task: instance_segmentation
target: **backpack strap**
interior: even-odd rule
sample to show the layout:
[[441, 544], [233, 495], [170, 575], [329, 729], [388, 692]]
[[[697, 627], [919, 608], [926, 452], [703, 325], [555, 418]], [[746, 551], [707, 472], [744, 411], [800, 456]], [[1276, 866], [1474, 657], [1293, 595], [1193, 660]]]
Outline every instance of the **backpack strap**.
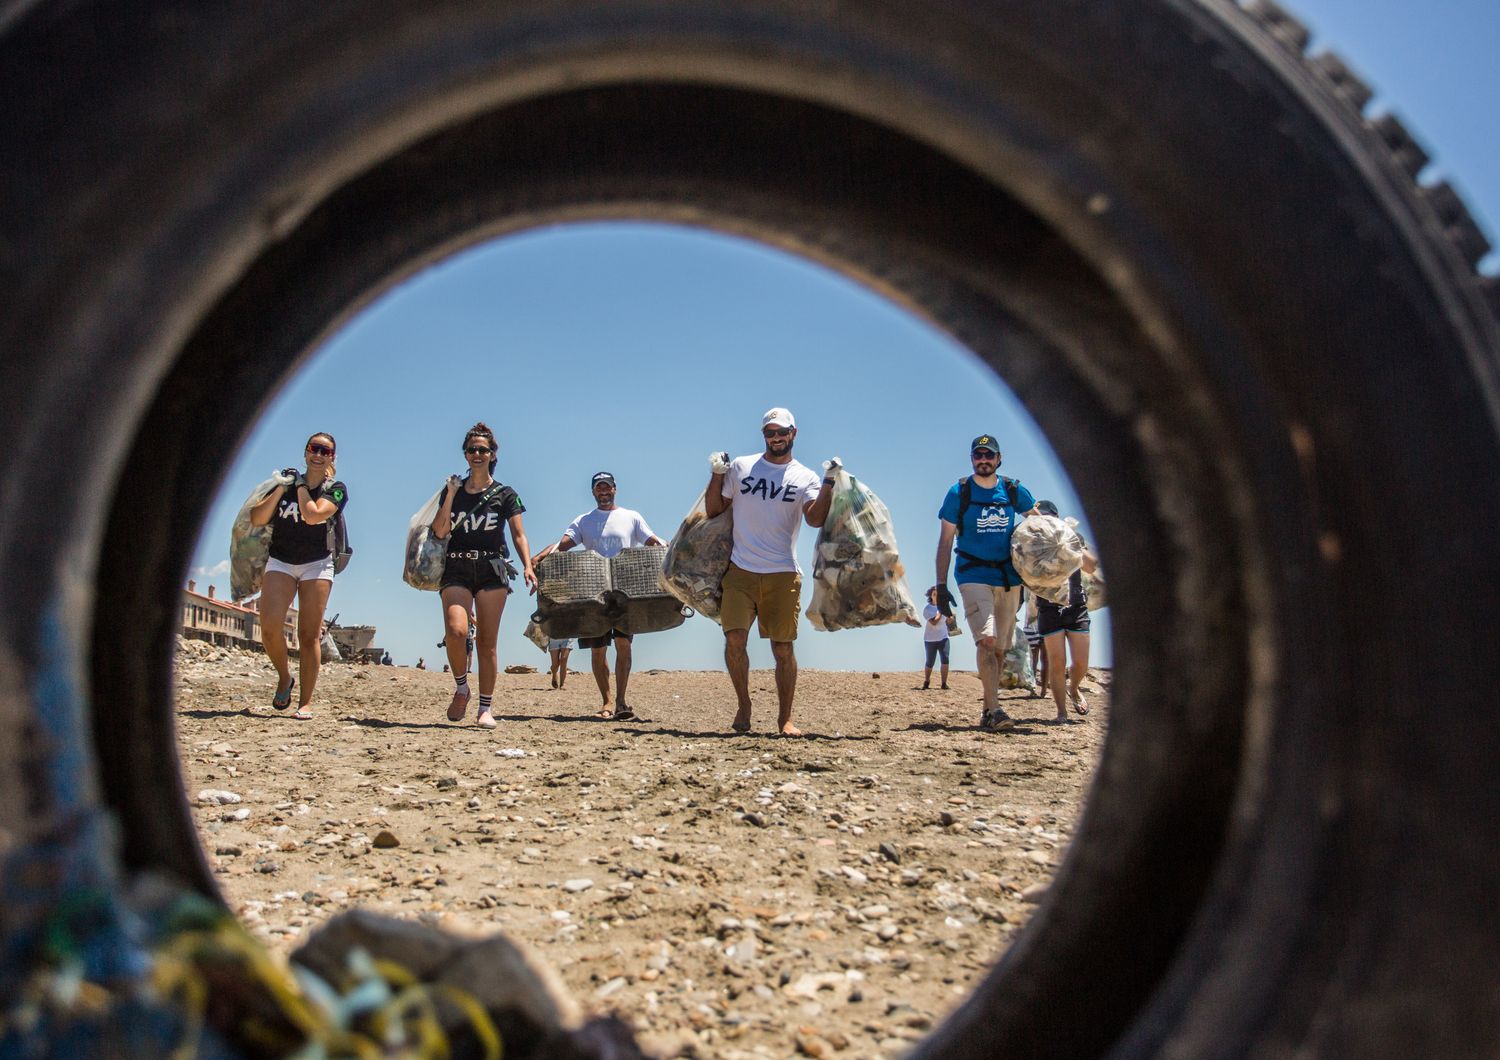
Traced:
[[[972, 477], [966, 476], [958, 482], [959, 496], [959, 505], [957, 517], [957, 535], [960, 539], [964, 532], [964, 520], [967, 510], [972, 504]], [[1019, 500], [1017, 480], [1000, 475], [1000, 481], [1004, 486], [1011, 510], [1018, 515]]]

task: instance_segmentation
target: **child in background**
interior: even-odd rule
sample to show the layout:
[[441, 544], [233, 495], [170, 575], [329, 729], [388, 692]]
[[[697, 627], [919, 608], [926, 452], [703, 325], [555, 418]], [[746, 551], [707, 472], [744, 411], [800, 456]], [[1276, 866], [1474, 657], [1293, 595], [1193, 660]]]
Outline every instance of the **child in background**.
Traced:
[[937, 586], [927, 591], [927, 605], [923, 610], [924, 626], [925, 668], [923, 690], [929, 689], [932, 670], [937, 657], [941, 654], [941, 689], [947, 690], [950, 658], [950, 640], [947, 620], [939, 608], [937, 602]]
[[568, 672], [567, 659], [573, 646], [572, 638], [554, 638], [549, 640], [548, 647], [551, 663], [551, 687], [555, 689], [562, 689]]

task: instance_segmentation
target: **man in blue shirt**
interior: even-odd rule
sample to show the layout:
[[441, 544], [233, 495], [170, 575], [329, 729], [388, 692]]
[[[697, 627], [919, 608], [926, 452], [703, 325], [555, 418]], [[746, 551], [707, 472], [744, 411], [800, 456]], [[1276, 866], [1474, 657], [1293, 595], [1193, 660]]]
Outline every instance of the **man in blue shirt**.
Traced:
[[1021, 581], [1011, 562], [1011, 538], [1016, 524], [1036, 507], [1034, 498], [1022, 484], [997, 474], [1002, 458], [995, 437], [984, 433], [971, 442], [971, 461], [974, 472], [949, 489], [939, 513], [940, 537], [936, 559], [939, 605], [951, 610], [955, 601], [947, 586], [951, 553], [957, 557], [956, 578], [968, 623], [977, 643], [978, 668], [983, 688], [982, 727], [996, 732], [1012, 728], [1015, 722], [998, 706], [998, 688], [1004, 657], [1013, 640], [1017, 610], [1021, 602]]

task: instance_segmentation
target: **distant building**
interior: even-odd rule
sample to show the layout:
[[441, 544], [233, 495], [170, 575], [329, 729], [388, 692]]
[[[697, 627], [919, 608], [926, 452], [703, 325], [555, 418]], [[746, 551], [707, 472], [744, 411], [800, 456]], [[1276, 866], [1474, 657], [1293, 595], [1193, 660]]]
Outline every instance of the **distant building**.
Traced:
[[366, 625], [352, 626], [343, 626], [338, 624], [338, 615], [328, 621], [328, 632], [339, 648], [343, 658], [350, 662], [366, 661], [379, 664], [384, 653], [382, 648], [371, 646], [377, 631], [375, 626]]
[[[190, 580], [183, 593], [181, 633], [185, 638], [203, 640], [221, 646], [263, 651], [263, 640], [259, 616], [256, 607], [216, 598], [216, 586], [210, 585], [206, 596], [196, 591], [196, 582]], [[282, 634], [290, 652], [297, 654], [297, 611], [289, 609]]]

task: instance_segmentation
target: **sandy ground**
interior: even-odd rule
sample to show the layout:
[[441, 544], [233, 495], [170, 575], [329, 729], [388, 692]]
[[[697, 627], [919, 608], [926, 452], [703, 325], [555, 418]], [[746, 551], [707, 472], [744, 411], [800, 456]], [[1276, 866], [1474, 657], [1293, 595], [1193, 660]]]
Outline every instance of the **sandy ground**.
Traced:
[[616, 1011], [656, 1053], [705, 1056], [890, 1055], [907, 1049], [966, 996], [1033, 910], [1066, 846], [1106, 730], [1109, 671], [1094, 671], [1085, 687], [1092, 711], [1078, 724], [1052, 725], [1052, 701], [1004, 692], [1018, 728], [1003, 735], [979, 731], [979, 682], [973, 673], [954, 673], [951, 691], [919, 691], [920, 674], [801, 672], [795, 720], [813, 736], [795, 740], [772, 735], [776, 699], [771, 671], [752, 672], [756, 731], [731, 735], [732, 693], [724, 672], [645, 672], [632, 676], [630, 698], [643, 719], [630, 724], [594, 720], [599, 697], [589, 674], [573, 673], [563, 691], [551, 691], [546, 673], [500, 676], [495, 731], [444, 719], [451, 678], [406, 668], [326, 666], [309, 723], [272, 711], [273, 673], [263, 657], [193, 645], [179, 654], [178, 724], [187, 790], [223, 892], [243, 920], [277, 952], [288, 953], [323, 920], [354, 905], [475, 935], [501, 930], [542, 954], [586, 1008]]

